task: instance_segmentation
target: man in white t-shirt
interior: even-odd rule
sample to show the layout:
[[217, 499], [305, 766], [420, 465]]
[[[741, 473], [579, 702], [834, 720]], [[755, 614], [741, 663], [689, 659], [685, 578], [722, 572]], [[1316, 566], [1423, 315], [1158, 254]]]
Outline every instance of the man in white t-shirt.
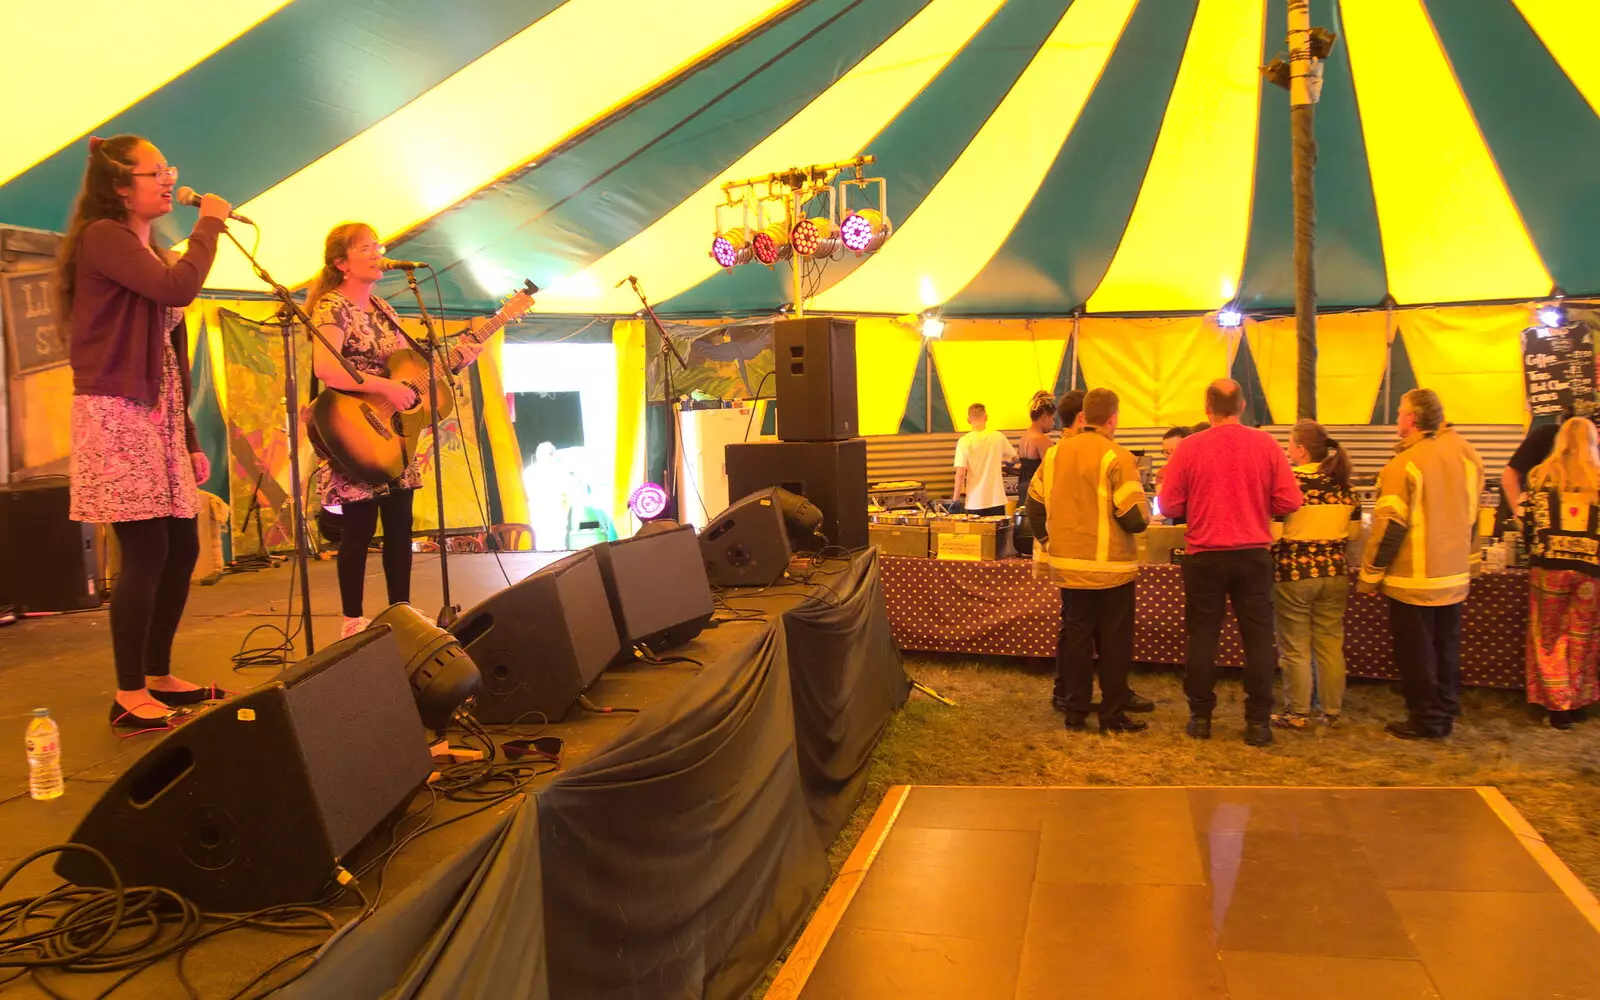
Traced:
[[964, 495], [966, 512], [978, 516], [1004, 515], [1006, 498], [1002, 470], [1003, 463], [1016, 461], [1019, 454], [1002, 432], [986, 430], [987, 418], [985, 405], [975, 402], [968, 408], [968, 419], [971, 430], [958, 441], [955, 457], [955, 482], [953, 499], [961, 501]]

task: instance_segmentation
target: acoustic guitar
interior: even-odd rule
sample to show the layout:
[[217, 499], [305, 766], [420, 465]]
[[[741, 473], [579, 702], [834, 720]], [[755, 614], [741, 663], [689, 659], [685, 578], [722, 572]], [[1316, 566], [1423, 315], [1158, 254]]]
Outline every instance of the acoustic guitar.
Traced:
[[[431, 424], [428, 359], [414, 348], [395, 351], [385, 362], [383, 375], [411, 387], [418, 401], [409, 409], [399, 410], [379, 393], [324, 388], [311, 404], [308, 431], [313, 447], [346, 479], [374, 486], [385, 485], [401, 478], [418, 450], [422, 430]], [[523, 289], [514, 294], [487, 323], [457, 338], [476, 343], [485, 340], [531, 308], [538, 287], [526, 280]], [[454, 397], [446, 378], [458, 359], [457, 346], [435, 354], [439, 418], [447, 418], [454, 409]]]

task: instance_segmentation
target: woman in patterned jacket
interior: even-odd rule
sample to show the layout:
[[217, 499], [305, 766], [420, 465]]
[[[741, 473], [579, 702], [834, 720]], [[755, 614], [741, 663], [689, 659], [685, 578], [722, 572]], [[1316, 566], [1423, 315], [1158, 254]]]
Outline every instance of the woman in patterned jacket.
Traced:
[[1317, 421], [1301, 420], [1293, 428], [1287, 450], [1304, 497], [1303, 507], [1285, 521], [1282, 539], [1274, 545], [1275, 573], [1274, 601], [1279, 653], [1285, 681], [1285, 711], [1272, 717], [1275, 725], [1286, 728], [1305, 728], [1311, 712], [1313, 663], [1315, 667], [1316, 693], [1324, 724], [1335, 725], [1339, 722], [1345, 685], [1344, 618], [1350, 590], [1346, 546], [1352, 526], [1359, 521], [1360, 504], [1350, 487], [1351, 464], [1345, 451]]

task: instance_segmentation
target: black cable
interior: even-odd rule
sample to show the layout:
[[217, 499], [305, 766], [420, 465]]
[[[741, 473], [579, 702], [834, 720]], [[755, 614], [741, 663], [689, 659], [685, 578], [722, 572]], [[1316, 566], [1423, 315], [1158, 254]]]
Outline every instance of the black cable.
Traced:
[[[774, 376], [776, 368], [770, 370], [761, 378], [751, 403], [758, 403], [762, 398], [761, 393], [769, 379]], [[742, 440], [748, 443], [750, 433], [757, 407], [752, 405], [750, 416], [747, 420], [747, 426]]]

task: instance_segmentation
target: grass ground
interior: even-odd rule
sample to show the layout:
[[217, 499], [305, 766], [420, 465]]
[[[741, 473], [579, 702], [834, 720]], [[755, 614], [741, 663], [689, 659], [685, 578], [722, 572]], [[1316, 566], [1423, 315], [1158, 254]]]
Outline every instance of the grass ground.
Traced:
[[1396, 684], [1352, 681], [1341, 727], [1278, 732], [1275, 745], [1260, 750], [1243, 744], [1243, 692], [1236, 675], [1219, 685], [1212, 741], [1193, 741], [1182, 733], [1188, 713], [1177, 672], [1137, 672], [1133, 688], [1158, 703], [1147, 733], [1111, 737], [1067, 731], [1049, 704], [1051, 675], [1017, 660], [907, 658], [908, 674], [959, 704], [953, 709], [917, 693], [892, 721], [870, 767], [867, 791], [853, 818], [832, 847], [830, 860], [837, 873], [889, 787], [897, 784], [1044, 785], [1343, 785], [1347, 786], [1488, 785], [1499, 788], [1591, 890], [1600, 893], [1600, 719], [1563, 733], [1529, 720], [1520, 692], [1468, 688], [1463, 694], [1463, 718], [1443, 743], [1401, 741], [1383, 732], [1384, 723], [1405, 715]]

